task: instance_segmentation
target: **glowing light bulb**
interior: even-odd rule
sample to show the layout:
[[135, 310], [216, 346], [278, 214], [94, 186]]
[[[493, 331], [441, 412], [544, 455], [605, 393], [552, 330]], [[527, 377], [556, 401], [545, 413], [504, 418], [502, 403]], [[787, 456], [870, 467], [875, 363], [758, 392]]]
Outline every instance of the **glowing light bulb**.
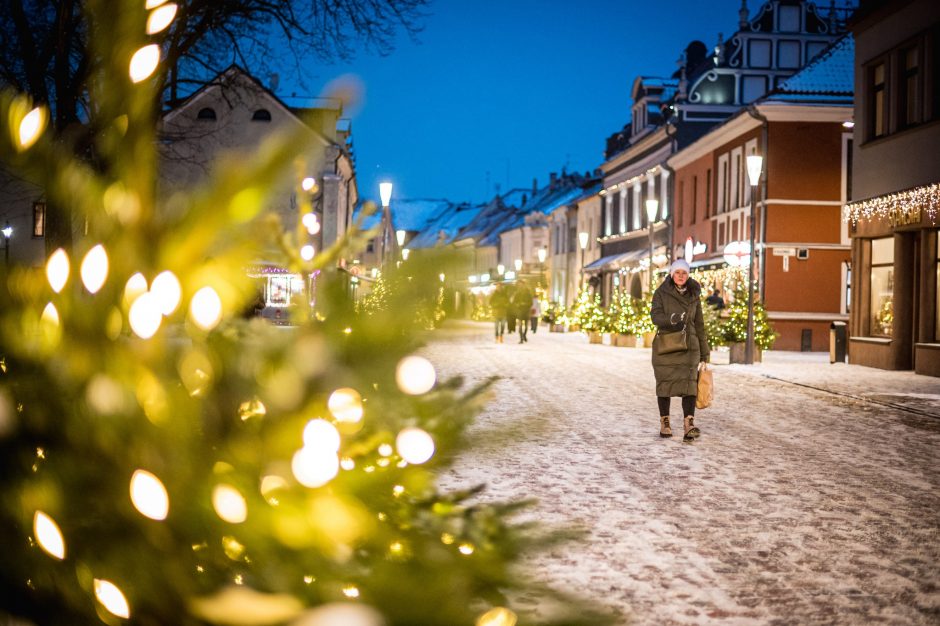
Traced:
[[386, 443], [384, 443], [378, 446], [378, 451], [381, 456], [386, 457], [390, 456], [394, 452], [394, 448], [390, 445]]
[[302, 180], [301, 185], [302, 189], [309, 192], [315, 188], [316, 184], [315, 179], [311, 177], [307, 177]]
[[146, 0], [145, 5], [145, 9], [150, 10], [164, 4], [167, 0]]
[[125, 304], [133, 303], [135, 299], [148, 290], [146, 279], [143, 274], [138, 272], [130, 277], [125, 285], [124, 296]]
[[308, 244], [303, 246], [300, 251], [301, 258], [306, 261], [310, 261], [315, 255], [315, 250], [313, 245]]
[[435, 451], [435, 445], [433, 440], [429, 434], [420, 428], [411, 427], [401, 430], [396, 438], [396, 447], [400, 456], [409, 463], [417, 465], [422, 464], [429, 460], [433, 455]]
[[409, 356], [402, 359], [398, 364], [396, 370], [396, 381], [399, 387], [404, 393], [412, 395], [419, 395], [427, 392], [435, 385], [436, 375], [433, 365], [426, 358], [415, 356]]
[[305, 447], [334, 453], [338, 452], [341, 442], [340, 435], [335, 426], [323, 419], [312, 419], [305, 427], [303, 433], [303, 439]]
[[221, 319], [222, 313], [222, 305], [221, 300], [215, 290], [211, 287], [203, 287], [194, 294], [190, 304], [190, 315], [195, 324], [200, 328], [207, 331], [215, 327]]
[[160, 6], [152, 11], [148, 17], [146, 29], [147, 34], [152, 35], [160, 32], [167, 28], [172, 22], [177, 12], [178, 7], [174, 2]]
[[304, 486], [314, 488], [325, 485], [337, 475], [339, 470], [339, 458], [335, 452], [329, 452], [323, 449], [304, 447], [295, 453], [292, 459], [292, 471], [296, 479]]
[[148, 292], [140, 295], [133, 302], [129, 311], [129, 321], [132, 331], [142, 339], [148, 339], [154, 335], [160, 327], [162, 320], [162, 314], [159, 307], [159, 304], [153, 294]]
[[32, 146], [39, 138], [47, 125], [48, 119], [48, 114], [45, 108], [41, 107], [36, 107], [27, 114], [20, 123], [19, 128], [19, 135], [20, 149], [25, 150]]
[[355, 390], [351, 388], [341, 388], [334, 391], [328, 399], [328, 407], [330, 411], [339, 422], [357, 423], [363, 418], [363, 408], [360, 394]]
[[162, 314], [168, 316], [174, 312], [178, 306], [181, 298], [181, 287], [179, 281], [173, 273], [167, 270], [156, 276], [152, 282], [150, 289], [150, 293], [155, 297], [158, 307]]
[[92, 294], [97, 293], [103, 285], [107, 277], [109, 269], [109, 262], [107, 253], [104, 247], [100, 243], [90, 249], [84, 258], [81, 265], [80, 272], [84, 286]]
[[239, 524], [243, 522], [247, 519], [247, 504], [240, 492], [230, 485], [221, 484], [214, 487], [212, 499], [214, 509], [219, 517], [226, 522], [234, 524]]
[[152, 473], [142, 470], [135, 470], [130, 483], [130, 494], [133, 505], [143, 515], [151, 519], [159, 521], [166, 519], [169, 507], [169, 497], [166, 489], [162, 482]]
[[62, 560], [65, 558], [66, 550], [64, 538], [58, 526], [54, 520], [42, 511], [36, 511], [34, 515], [33, 526], [33, 532], [40, 547], [50, 555], [57, 559]]
[[467, 556], [472, 555], [476, 548], [471, 544], [467, 543], [463, 543], [458, 546], [458, 551], [462, 554]]
[[359, 590], [356, 586], [352, 585], [348, 585], [343, 588], [342, 592], [346, 597], [351, 598], [358, 598], [360, 594]]
[[128, 603], [124, 595], [118, 587], [109, 581], [101, 579], [94, 579], [94, 589], [95, 595], [98, 600], [109, 612], [118, 617], [126, 619], [130, 617], [130, 611]]
[[262, 478], [260, 486], [260, 491], [262, 495], [269, 504], [274, 505], [278, 504], [277, 492], [287, 489], [289, 486], [288, 482], [282, 477], [278, 475], [267, 475]]
[[48, 281], [54, 292], [59, 293], [64, 287], [68, 279], [70, 270], [70, 265], [67, 253], [62, 248], [58, 248], [50, 257], [46, 265], [46, 273]]
[[141, 48], [135, 52], [131, 59], [129, 67], [129, 74], [132, 82], [138, 83], [146, 79], [152, 75], [157, 68], [160, 58], [160, 50], [158, 44], [151, 44]]
[[304, 215], [302, 219], [302, 223], [307, 230], [309, 234], [314, 235], [320, 231], [321, 227], [316, 215], [312, 213], [309, 213]]
[[44, 309], [41, 318], [42, 322], [56, 326], [60, 325], [60, 320], [58, 312], [53, 303], [49, 302]]
[[515, 626], [518, 621], [518, 616], [512, 611], [503, 607], [496, 607], [486, 612], [479, 617], [475, 623], [475, 626]]

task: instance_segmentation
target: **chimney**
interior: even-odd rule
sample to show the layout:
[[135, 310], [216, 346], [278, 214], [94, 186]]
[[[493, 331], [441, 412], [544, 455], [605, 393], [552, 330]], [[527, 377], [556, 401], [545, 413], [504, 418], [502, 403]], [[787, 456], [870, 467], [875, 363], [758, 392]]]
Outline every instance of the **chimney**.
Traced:
[[550, 175], [550, 185], [549, 183], [550, 188], [554, 188], [556, 185], [557, 179], [557, 175], [555, 172], [551, 172]]
[[538, 189], [537, 182], [537, 178], [533, 178], [532, 189], [532, 194], [534, 197], [537, 193]]

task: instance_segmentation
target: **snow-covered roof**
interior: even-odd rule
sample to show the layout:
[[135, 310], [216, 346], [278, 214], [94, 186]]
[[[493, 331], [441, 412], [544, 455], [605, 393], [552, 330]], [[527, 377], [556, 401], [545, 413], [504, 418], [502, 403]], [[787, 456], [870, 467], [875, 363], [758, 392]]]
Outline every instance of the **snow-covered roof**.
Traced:
[[[412, 232], [422, 231], [429, 222], [451, 207], [453, 203], [445, 199], [395, 199], [389, 204], [392, 218], [393, 230], [401, 229]], [[368, 229], [376, 226], [381, 222], [382, 214], [381, 208], [364, 220], [364, 228]], [[358, 217], [361, 206], [354, 213], [354, 219]]]
[[407, 247], [412, 249], [423, 248], [430, 248], [440, 244], [450, 243], [460, 230], [467, 226], [480, 211], [482, 207], [478, 205], [472, 205], [465, 203], [457, 205], [450, 203], [448, 207], [428, 222], [419, 233], [409, 240]]
[[804, 68], [784, 81], [774, 90], [765, 97], [762, 101], [778, 101], [801, 102], [811, 101], [828, 102], [852, 101], [854, 93], [854, 62], [855, 56], [854, 39], [850, 33], [838, 40], [818, 55]]

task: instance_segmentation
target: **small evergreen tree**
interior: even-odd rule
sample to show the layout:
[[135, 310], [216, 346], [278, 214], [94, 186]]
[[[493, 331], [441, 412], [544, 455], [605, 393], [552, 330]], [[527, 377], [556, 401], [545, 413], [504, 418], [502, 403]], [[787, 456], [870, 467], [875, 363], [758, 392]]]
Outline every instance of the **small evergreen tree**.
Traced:
[[[727, 316], [721, 321], [722, 335], [725, 343], [747, 342], [748, 294], [747, 285], [742, 285], [735, 290], [733, 302], [726, 308]], [[755, 299], [754, 304], [754, 345], [763, 350], [770, 349], [778, 336], [770, 323], [762, 302]]]

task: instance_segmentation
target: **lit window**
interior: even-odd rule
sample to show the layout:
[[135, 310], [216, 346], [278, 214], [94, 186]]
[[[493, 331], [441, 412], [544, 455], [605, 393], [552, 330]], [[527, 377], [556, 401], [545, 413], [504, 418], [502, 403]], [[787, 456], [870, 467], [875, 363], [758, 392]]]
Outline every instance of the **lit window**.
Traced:
[[894, 242], [893, 237], [872, 240], [871, 245], [870, 312], [870, 336], [891, 337], [893, 328], [893, 283], [894, 261]]
[[870, 69], [870, 111], [871, 137], [874, 138], [880, 137], [885, 135], [887, 131], [885, 78], [885, 63], [881, 62]]
[[44, 237], [45, 227], [45, 223], [46, 203], [42, 201], [33, 202], [33, 237]]

